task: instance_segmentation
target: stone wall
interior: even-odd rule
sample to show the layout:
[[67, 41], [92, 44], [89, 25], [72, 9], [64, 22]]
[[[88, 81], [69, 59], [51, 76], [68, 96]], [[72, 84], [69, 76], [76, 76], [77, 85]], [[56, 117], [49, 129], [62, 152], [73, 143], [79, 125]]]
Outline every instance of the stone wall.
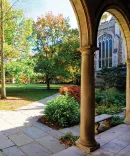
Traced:
[[[112, 55], [112, 66], [116, 66], [120, 64], [125, 62], [126, 55], [125, 48], [124, 44], [123, 37], [121, 34], [121, 32], [119, 26], [113, 17], [112, 17], [110, 21], [105, 22], [100, 25], [99, 24], [98, 32], [97, 41], [97, 45], [99, 48], [98, 38], [103, 35], [105, 34], [109, 34], [112, 35], [113, 46]], [[96, 71], [100, 70], [99, 67], [99, 51], [96, 51], [95, 56], [95, 69]]]

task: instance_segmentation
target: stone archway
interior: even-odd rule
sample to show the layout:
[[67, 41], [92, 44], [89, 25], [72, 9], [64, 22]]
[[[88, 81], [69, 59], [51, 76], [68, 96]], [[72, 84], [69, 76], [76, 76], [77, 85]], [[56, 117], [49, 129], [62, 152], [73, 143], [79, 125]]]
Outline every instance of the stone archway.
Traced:
[[122, 3], [118, 0], [111, 1], [111, 0], [102, 1], [100, 0], [100, 2], [92, 0], [96, 5], [97, 2], [98, 6], [98, 9], [94, 6], [87, 0], [71, 0], [71, 2], [77, 17], [80, 31], [80, 50], [82, 54], [81, 81], [81, 109], [80, 130], [80, 137], [76, 145], [85, 150], [90, 152], [100, 147], [100, 146], [96, 141], [94, 136], [95, 136], [94, 132], [95, 110], [95, 95], [94, 74], [94, 52], [96, 51], [98, 26], [99, 24], [100, 19], [103, 13], [106, 11], [110, 12], [117, 20], [121, 27], [122, 33], [123, 31], [125, 42], [126, 40], [127, 58], [127, 110], [125, 123], [130, 123], [130, 30], [129, 23], [130, 19], [128, 19], [127, 13], [127, 9], [124, 8]]
[[101, 146], [96, 142], [95, 137], [95, 94], [94, 75], [94, 52], [95, 52], [97, 48], [95, 47], [94, 40], [94, 36], [95, 26], [90, 9], [89, 9], [85, 0], [70, 0], [71, 3], [74, 9], [77, 19], [80, 32], [80, 46], [79, 50], [82, 54], [82, 58], [81, 75], [81, 105], [80, 124], [80, 137], [77, 143], [77, 146], [89, 152], [93, 151]]
[[[109, 1], [111, 0], [106, 0], [100, 7], [100, 8], [97, 14], [96, 23], [96, 30], [95, 35], [97, 39], [97, 35], [99, 23], [102, 16], [104, 12], [108, 12], [114, 16], [117, 22], [118, 23], [124, 38], [126, 48], [127, 52], [127, 58], [130, 59], [130, 43], [129, 45], [130, 41], [130, 21], [129, 14], [121, 3], [117, 0], [116, 0], [113, 2]], [[97, 42], [95, 39], [95, 43]]]
[[108, 9], [107, 12], [108, 12], [114, 16], [116, 20], [120, 27], [121, 31], [122, 32], [124, 41], [125, 41], [125, 45], [127, 53], [127, 59], [130, 59], [130, 26], [127, 19], [127, 15], [126, 17], [125, 14], [123, 14], [117, 10], [115, 9]]
[[128, 21], [127, 17], [125, 13], [118, 11], [120, 10], [112, 9], [108, 9], [107, 11], [113, 15], [119, 24], [120, 28], [124, 38], [126, 51], [127, 52], [126, 56], [127, 54], [126, 66], [127, 64], [127, 72], [126, 87], [126, 117], [124, 122], [127, 124], [130, 124], [130, 23]]
[[123, 35], [123, 38], [125, 42], [125, 46], [127, 58], [126, 62], [127, 66], [127, 78], [126, 83], [127, 81], [126, 86], [126, 116], [125, 123], [130, 124], [130, 19], [128, 19], [128, 16], [126, 11], [124, 11], [125, 9], [121, 6], [119, 5], [121, 4], [112, 4], [108, 5], [108, 3], [106, 3], [107, 7], [104, 6], [103, 11], [101, 11], [103, 15], [103, 12], [108, 12], [114, 16], [116, 20], [119, 25], [120, 28]]
[[80, 35], [80, 45], [81, 49], [82, 47], [86, 47], [90, 45], [92, 40], [92, 27], [90, 17], [88, 10], [88, 9], [84, 0], [70, 0], [70, 2], [72, 6], [76, 16], [78, 24]]

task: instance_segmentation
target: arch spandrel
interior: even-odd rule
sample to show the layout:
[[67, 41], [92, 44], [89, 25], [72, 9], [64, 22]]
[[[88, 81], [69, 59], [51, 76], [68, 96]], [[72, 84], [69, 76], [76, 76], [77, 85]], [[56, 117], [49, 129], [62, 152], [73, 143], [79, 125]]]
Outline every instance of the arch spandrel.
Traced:
[[127, 53], [127, 59], [130, 59], [130, 25], [126, 15], [119, 12], [118, 10], [114, 9], [108, 9], [108, 12], [112, 14], [115, 18], [119, 24], [120, 28], [122, 32], [125, 43], [125, 45]]
[[[126, 9], [128, 7], [124, 7], [124, 6], [121, 2], [120, 0], [113, 0], [115, 1], [109, 0], [107, 0], [103, 2], [100, 7], [98, 11], [97, 12], [97, 16], [96, 21], [97, 19], [96, 25], [97, 25], [96, 27], [97, 31], [95, 32], [98, 32], [99, 20], [100, 22], [101, 17], [104, 12], [108, 12], [114, 16], [116, 20], [119, 25], [120, 28], [123, 35], [124, 41], [125, 41], [125, 45], [127, 53], [127, 59], [130, 59], [130, 11]], [[97, 39], [97, 34], [95, 35]]]
[[92, 44], [92, 28], [90, 18], [88, 11], [87, 6], [84, 0], [70, 0], [71, 3], [75, 13], [77, 20], [80, 33], [80, 46], [82, 47], [86, 47]]

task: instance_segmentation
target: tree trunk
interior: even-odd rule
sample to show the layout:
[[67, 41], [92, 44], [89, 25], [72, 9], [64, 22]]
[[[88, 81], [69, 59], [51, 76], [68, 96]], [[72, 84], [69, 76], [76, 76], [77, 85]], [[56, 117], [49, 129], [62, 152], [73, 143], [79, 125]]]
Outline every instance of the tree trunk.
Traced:
[[47, 90], [50, 90], [50, 80], [48, 74], [46, 74], [46, 78]]
[[4, 57], [4, 16], [3, 18], [4, 14], [4, 0], [1, 0], [1, 99], [6, 99], [6, 94], [5, 79], [5, 72]]
[[80, 79], [77, 78], [75, 82], [76, 85], [80, 86]]

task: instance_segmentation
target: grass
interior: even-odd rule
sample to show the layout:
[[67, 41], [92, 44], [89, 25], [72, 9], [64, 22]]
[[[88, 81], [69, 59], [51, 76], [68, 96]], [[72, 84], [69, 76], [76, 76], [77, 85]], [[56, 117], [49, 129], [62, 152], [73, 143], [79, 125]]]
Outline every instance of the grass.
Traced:
[[0, 109], [3, 110], [15, 110], [23, 106], [27, 105], [32, 102], [39, 100], [52, 95], [58, 92], [59, 88], [63, 86], [64, 85], [60, 85], [52, 84], [51, 86], [51, 90], [49, 91], [46, 90], [46, 85], [44, 84], [30, 84], [26, 85], [24, 84], [20, 85], [12, 84], [8, 84], [6, 85], [7, 93], [7, 99], [5, 100], [0, 100]]

